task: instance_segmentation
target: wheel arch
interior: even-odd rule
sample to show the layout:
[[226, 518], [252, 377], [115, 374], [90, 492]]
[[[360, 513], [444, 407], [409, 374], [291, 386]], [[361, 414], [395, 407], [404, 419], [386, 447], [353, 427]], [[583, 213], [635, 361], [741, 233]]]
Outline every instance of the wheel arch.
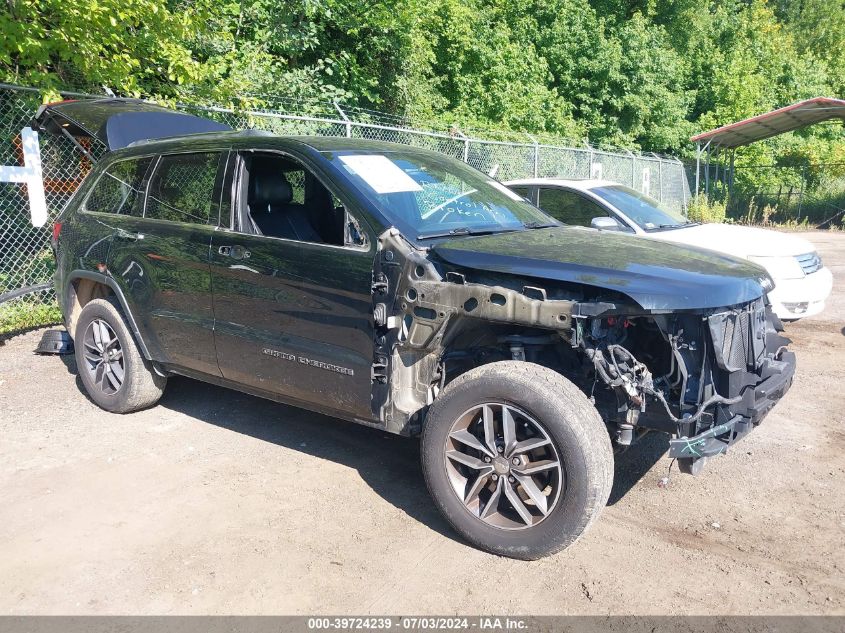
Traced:
[[67, 286], [65, 290], [65, 303], [66, 307], [65, 321], [68, 331], [73, 335], [76, 322], [84, 306], [93, 299], [113, 296], [117, 300], [126, 319], [130, 331], [143, 357], [147, 360], [152, 360], [149, 350], [123, 293], [115, 280], [104, 274], [83, 270], [74, 270], [68, 276]]
[[[412, 319], [409, 333], [392, 350], [390, 379], [391, 397], [386, 405], [391, 409], [387, 428], [399, 433], [415, 436], [422, 432], [428, 407], [437, 400], [442, 389], [466, 372], [474, 368], [501, 361], [512, 361], [542, 363], [535, 355], [525, 355], [525, 345], [541, 348], [569, 347], [560, 331], [539, 325], [517, 324], [494, 320], [479, 316], [457, 313], [438, 319], [438, 323], [421, 323], [419, 319]], [[409, 343], [415, 327], [422, 327], [430, 333], [426, 342], [418, 346]]]

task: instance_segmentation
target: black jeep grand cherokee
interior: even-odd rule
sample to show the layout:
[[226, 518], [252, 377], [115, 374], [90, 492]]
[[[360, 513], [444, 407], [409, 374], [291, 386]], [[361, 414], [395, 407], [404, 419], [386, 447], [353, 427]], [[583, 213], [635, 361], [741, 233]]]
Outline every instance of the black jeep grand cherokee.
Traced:
[[651, 429], [669, 433], [669, 454], [689, 473], [755, 427], [791, 384], [796, 363], [765, 300], [772, 283], [761, 268], [726, 256], [649, 240], [562, 226], [492, 179], [457, 160], [407, 146], [337, 138], [283, 138], [255, 132], [212, 132], [162, 140], [128, 142], [174, 129], [205, 130], [155, 106], [112, 100], [49, 106], [38, 112], [36, 128], [99, 137], [113, 150], [98, 162], [56, 222], [54, 243], [58, 264], [55, 287], [76, 352], [81, 379], [92, 399], [109, 411], [130, 412], [156, 403], [170, 374], [181, 374], [400, 434], [421, 436], [422, 470], [435, 503], [458, 532], [482, 549], [514, 557], [535, 558], [560, 550], [581, 535], [607, 502], [613, 478], [613, 451], [626, 448]]

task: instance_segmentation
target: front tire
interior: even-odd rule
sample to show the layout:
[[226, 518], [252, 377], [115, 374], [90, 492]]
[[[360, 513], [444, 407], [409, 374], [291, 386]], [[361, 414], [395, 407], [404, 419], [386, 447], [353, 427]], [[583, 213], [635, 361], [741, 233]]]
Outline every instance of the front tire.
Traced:
[[425, 480], [436, 505], [455, 530], [475, 546], [492, 553], [530, 560], [553, 554], [572, 544], [593, 522], [607, 502], [613, 481], [613, 454], [609, 435], [596, 409], [576, 386], [555, 371], [532, 363], [507, 361], [480, 366], [462, 375], [447, 386], [429, 410], [422, 435], [421, 456]]
[[96, 404], [105, 410], [118, 413], [127, 413], [152, 406], [161, 398], [167, 379], [155, 373], [151, 365], [141, 355], [117, 305], [108, 299], [94, 299], [85, 305], [77, 322], [74, 343], [78, 372], [87, 393]]

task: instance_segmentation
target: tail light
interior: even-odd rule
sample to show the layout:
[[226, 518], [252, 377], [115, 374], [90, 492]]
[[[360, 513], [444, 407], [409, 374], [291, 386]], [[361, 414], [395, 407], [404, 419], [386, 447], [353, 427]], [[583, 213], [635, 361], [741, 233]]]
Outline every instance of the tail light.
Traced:
[[55, 245], [59, 237], [62, 227], [62, 222], [54, 222], [53, 227], [52, 236], [52, 240]]

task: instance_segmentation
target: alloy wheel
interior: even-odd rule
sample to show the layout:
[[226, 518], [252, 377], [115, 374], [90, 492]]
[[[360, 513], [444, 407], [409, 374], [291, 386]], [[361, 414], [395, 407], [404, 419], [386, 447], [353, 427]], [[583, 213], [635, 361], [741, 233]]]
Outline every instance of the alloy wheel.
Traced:
[[564, 471], [556, 449], [545, 429], [537, 420], [514, 406], [500, 403], [484, 403], [464, 412], [453, 424], [446, 441], [445, 458], [447, 474], [453, 490], [468, 511], [478, 519], [496, 528], [512, 530], [525, 529], [539, 524], [553, 511], [560, 499], [565, 482]]
[[86, 329], [83, 342], [84, 348], [85, 369], [96, 387], [109, 396], [119, 392], [124, 380], [125, 370], [123, 351], [118, 338], [111, 326], [104, 319], [94, 319]]

